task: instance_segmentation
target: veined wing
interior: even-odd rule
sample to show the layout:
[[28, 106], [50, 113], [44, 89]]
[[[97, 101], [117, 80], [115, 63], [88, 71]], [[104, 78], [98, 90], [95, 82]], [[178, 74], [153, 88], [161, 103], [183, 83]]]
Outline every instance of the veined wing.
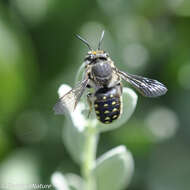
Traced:
[[62, 97], [59, 100], [55, 105], [53, 109], [54, 110], [56, 114], [65, 114], [66, 112], [67, 111], [72, 112], [76, 108], [77, 104], [79, 101], [83, 93], [84, 92], [89, 80], [90, 79], [86, 78], [77, 85]]
[[157, 97], [163, 95], [167, 92], [167, 89], [165, 85], [156, 80], [143, 77], [136, 75], [129, 74], [118, 70], [117, 72], [121, 77], [123, 79], [129, 83], [136, 89], [144, 96], [149, 97]]

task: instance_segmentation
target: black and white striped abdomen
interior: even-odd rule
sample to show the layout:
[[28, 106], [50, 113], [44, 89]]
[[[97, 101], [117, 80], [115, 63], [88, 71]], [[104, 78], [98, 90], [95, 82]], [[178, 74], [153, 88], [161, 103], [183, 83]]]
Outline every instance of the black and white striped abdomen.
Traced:
[[120, 86], [114, 86], [116, 87], [108, 88], [102, 88], [98, 90], [95, 94], [95, 98], [94, 105], [96, 115], [98, 120], [102, 122], [103, 123], [108, 124], [112, 122], [118, 118], [120, 116], [121, 112], [121, 93]]

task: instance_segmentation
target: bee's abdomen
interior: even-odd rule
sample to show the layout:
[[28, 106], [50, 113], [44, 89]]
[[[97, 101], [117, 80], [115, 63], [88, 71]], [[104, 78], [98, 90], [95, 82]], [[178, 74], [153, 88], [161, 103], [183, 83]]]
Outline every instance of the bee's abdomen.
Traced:
[[104, 89], [103, 93], [101, 89], [101, 91], [97, 91], [95, 95], [96, 99], [94, 102], [95, 112], [98, 120], [99, 120], [103, 123], [108, 124], [112, 122], [117, 119], [120, 115], [121, 111], [121, 106], [120, 97], [118, 93], [117, 94], [117, 89], [113, 88], [109, 89]]

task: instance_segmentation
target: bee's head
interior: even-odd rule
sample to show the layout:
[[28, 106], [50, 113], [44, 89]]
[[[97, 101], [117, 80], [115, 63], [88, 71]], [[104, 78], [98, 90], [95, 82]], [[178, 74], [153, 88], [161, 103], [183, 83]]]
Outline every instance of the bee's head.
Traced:
[[95, 63], [99, 61], [107, 61], [108, 57], [109, 57], [108, 53], [102, 50], [96, 50], [98, 51], [91, 50], [93, 51], [89, 51], [86, 56], [85, 59], [85, 61], [88, 61], [90, 63]]
[[85, 58], [85, 62], [86, 61], [89, 63], [93, 63], [97, 61], [95, 60], [102, 60], [106, 61], [107, 60], [109, 56], [108, 53], [104, 52], [106, 51], [100, 50], [100, 48], [104, 35], [104, 30], [101, 35], [101, 37], [99, 41], [97, 50], [95, 51], [91, 48], [90, 44], [84, 39], [78, 35], [76, 36], [84, 43], [85, 43], [90, 50]]

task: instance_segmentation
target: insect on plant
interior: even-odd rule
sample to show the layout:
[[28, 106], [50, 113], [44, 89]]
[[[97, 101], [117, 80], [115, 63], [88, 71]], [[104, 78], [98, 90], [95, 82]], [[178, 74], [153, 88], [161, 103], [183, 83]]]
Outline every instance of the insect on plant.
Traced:
[[89, 116], [92, 111], [93, 107], [95, 110], [96, 116], [98, 120], [105, 124], [108, 124], [119, 118], [122, 113], [122, 79], [127, 82], [133, 87], [141, 94], [146, 97], [157, 97], [163, 95], [168, 91], [165, 85], [156, 80], [147, 78], [140, 76], [127, 73], [120, 70], [115, 66], [108, 53], [101, 49], [101, 44], [104, 36], [104, 32], [103, 30], [99, 41], [97, 50], [93, 50], [88, 42], [84, 39], [78, 35], [76, 36], [85, 44], [86, 44], [90, 51], [87, 54], [84, 60], [85, 69], [83, 79], [72, 89], [62, 97], [59, 100], [54, 107], [55, 112], [60, 112], [64, 114], [66, 109], [74, 111], [81, 97], [86, 89], [94, 89], [93, 93], [88, 92], [87, 97], [87, 101], [89, 105]]

